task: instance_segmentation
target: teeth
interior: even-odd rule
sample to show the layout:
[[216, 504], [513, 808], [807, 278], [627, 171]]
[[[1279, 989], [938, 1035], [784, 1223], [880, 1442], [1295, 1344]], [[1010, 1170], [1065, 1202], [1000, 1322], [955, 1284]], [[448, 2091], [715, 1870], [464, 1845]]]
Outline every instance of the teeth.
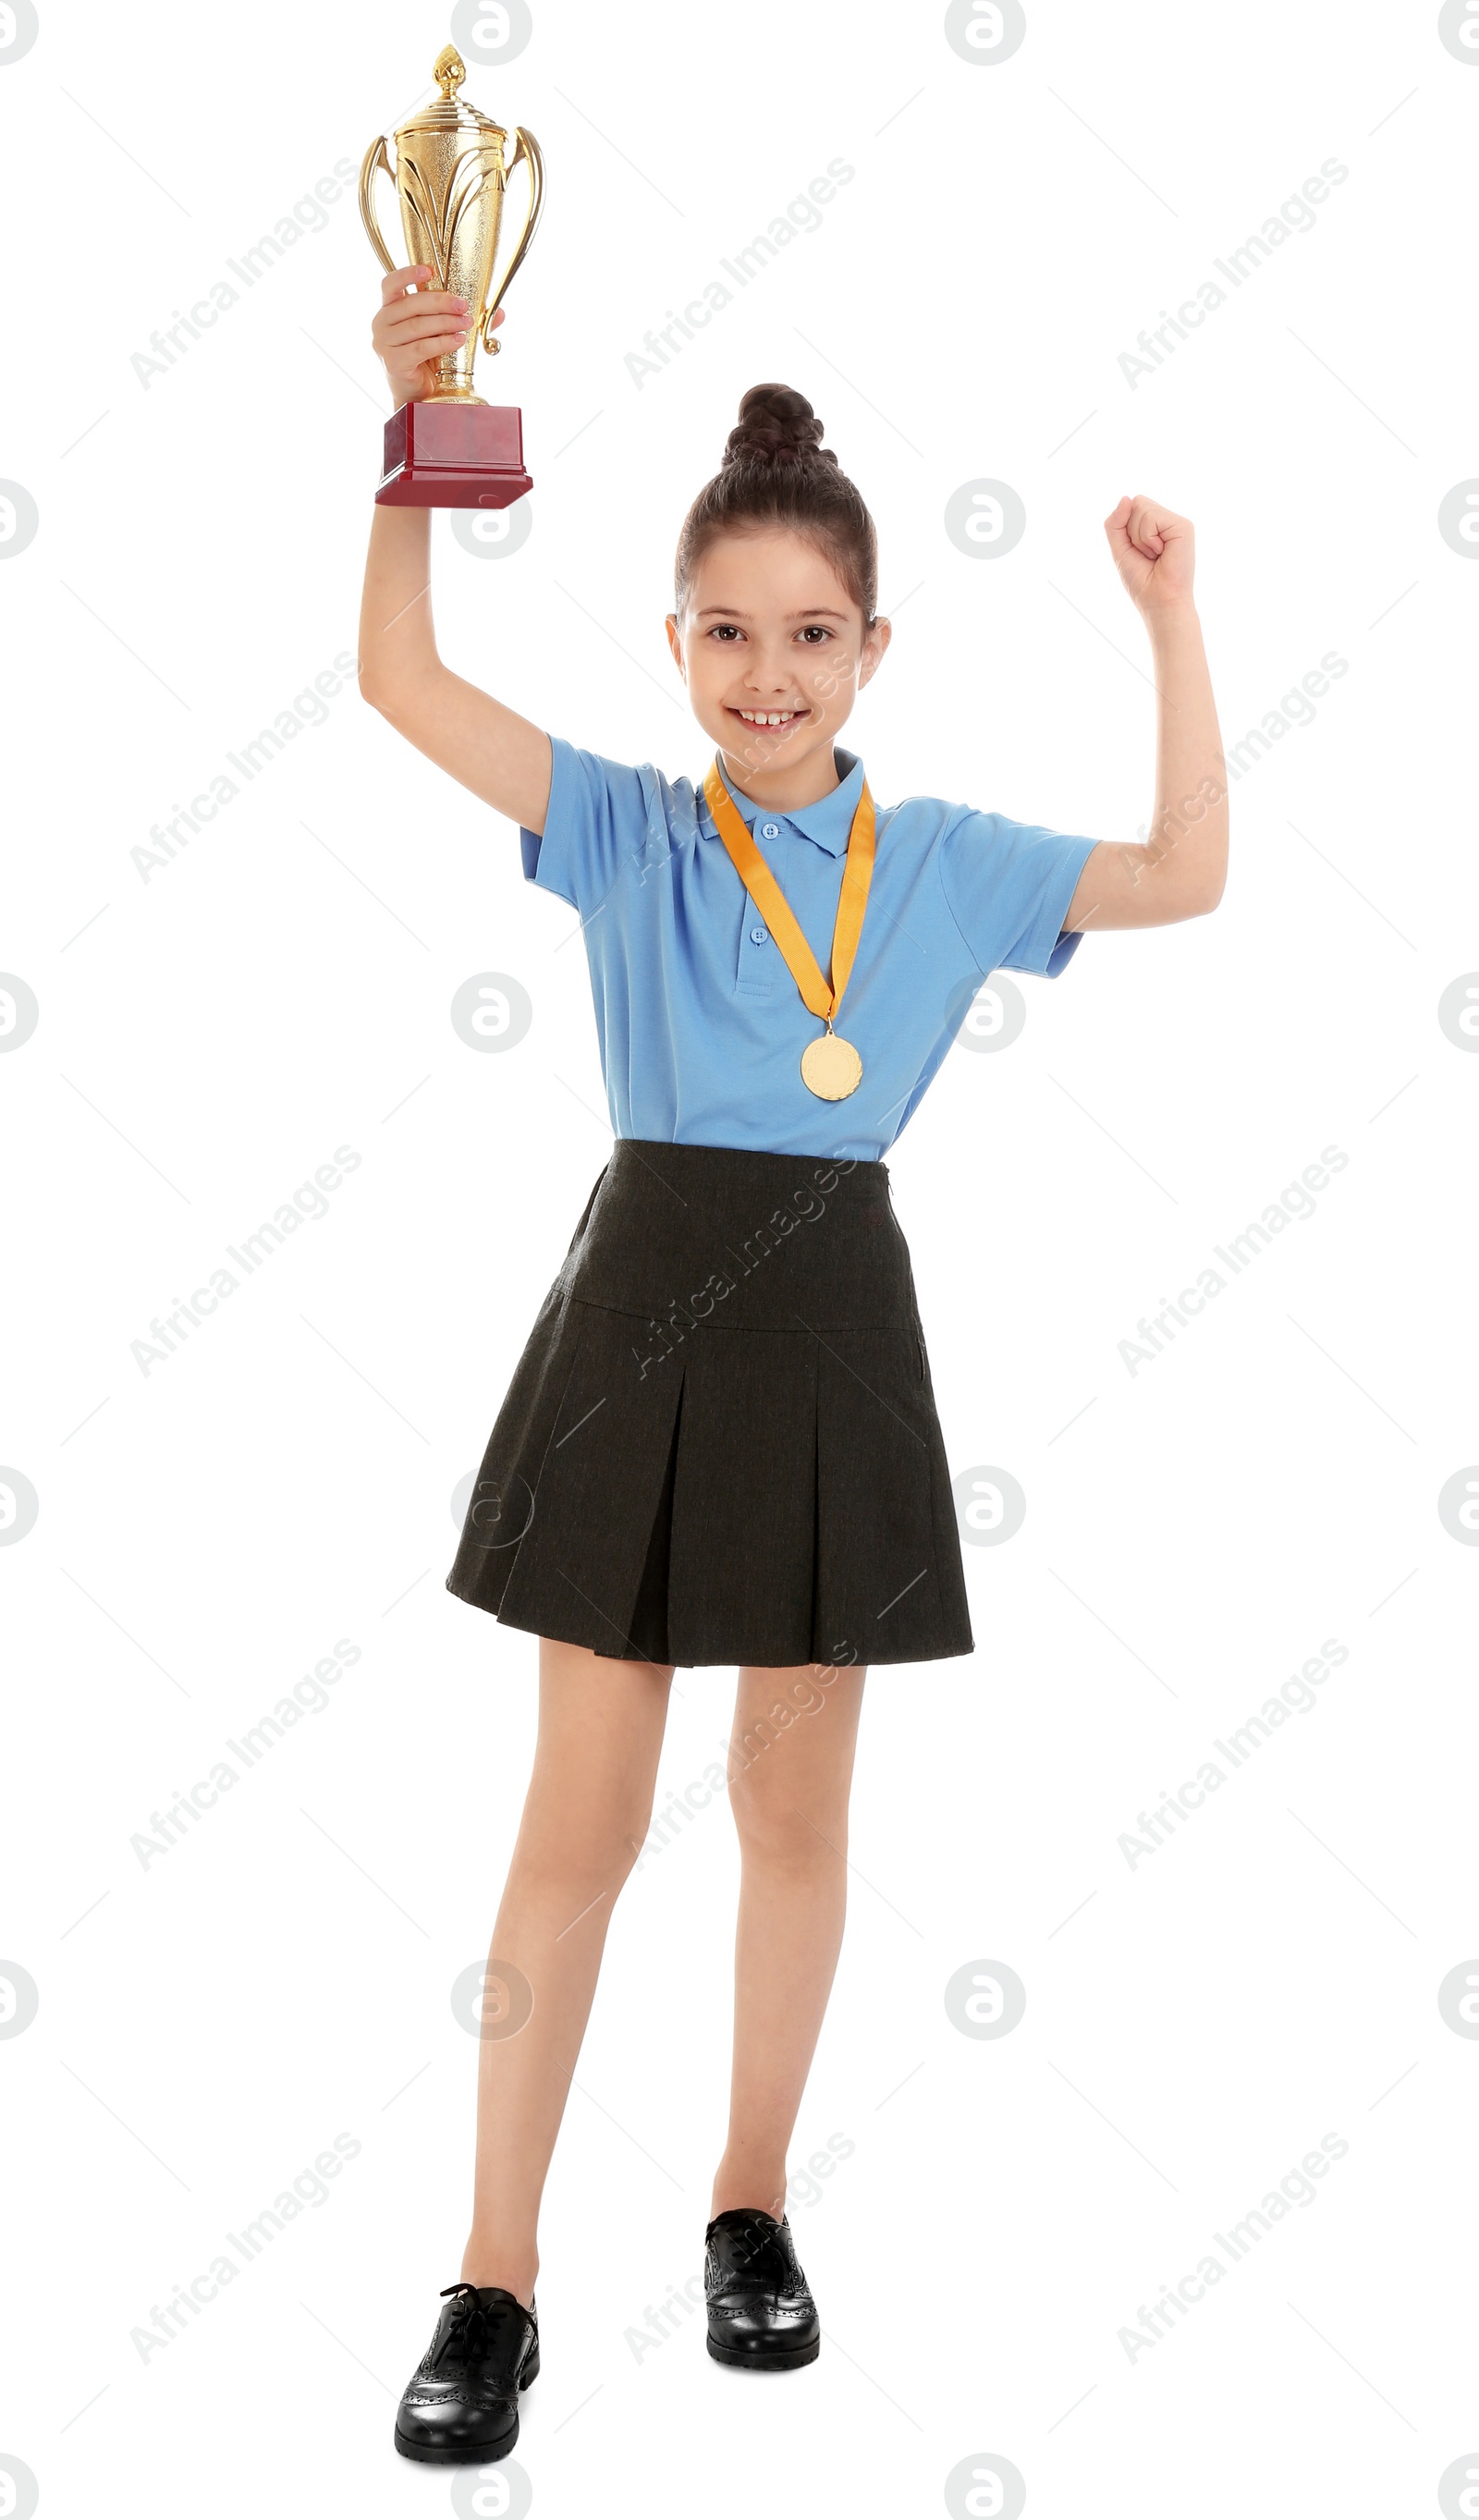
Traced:
[[746, 722], [760, 726], [778, 726], [789, 723], [798, 712], [792, 711], [755, 711], [740, 709], [740, 713]]

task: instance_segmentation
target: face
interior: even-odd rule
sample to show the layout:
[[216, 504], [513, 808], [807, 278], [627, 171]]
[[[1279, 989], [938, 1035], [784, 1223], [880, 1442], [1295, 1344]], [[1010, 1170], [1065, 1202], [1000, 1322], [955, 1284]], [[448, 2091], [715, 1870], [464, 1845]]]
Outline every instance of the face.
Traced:
[[889, 642], [889, 623], [881, 620], [865, 632], [862, 613], [826, 558], [805, 538], [783, 528], [729, 534], [710, 545], [695, 572], [684, 616], [668, 615], [668, 638], [698, 722], [719, 749], [727, 776], [756, 799], [801, 803], [836, 785], [830, 749], [864, 685], [871, 679]]

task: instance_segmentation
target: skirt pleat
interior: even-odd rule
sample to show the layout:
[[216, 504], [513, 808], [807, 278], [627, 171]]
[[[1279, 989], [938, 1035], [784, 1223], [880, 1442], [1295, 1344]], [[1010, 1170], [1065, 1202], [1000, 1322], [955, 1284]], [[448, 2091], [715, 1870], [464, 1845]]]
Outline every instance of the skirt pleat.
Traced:
[[560, 1396], [543, 1441], [536, 1427], [527, 1443], [518, 1419], [506, 1429], [501, 1411], [482, 1469], [503, 1491], [520, 1497], [526, 1484], [535, 1498], [533, 1515], [511, 1551], [511, 1564], [482, 1570], [484, 1588], [470, 1594], [510, 1624], [581, 1643], [613, 1658], [664, 1659], [632, 1633], [649, 1549], [659, 1507], [683, 1381], [683, 1369], [640, 1378], [630, 1371], [628, 1318], [570, 1298], [552, 1345]]
[[679, 1665], [869, 1664], [938, 1659], [974, 1650], [950, 1482], [908, 1258], [881, 1162], [828, 1169], [823, 1159], [618, 1140], [536, 1319], [488, 1440], [447, 1588], [507, 1624], [620, 1659]]
[[[803, 1333], [713, 1329], [690, 1339], [685, 1356], [684, 1407], [676, 1453], [668, 1597], [670, 1636], [699, 1649], [695, 1659], [783, 1665], [816, 1658], [812, 1647], [817, 1473], [816, 1449], [817, 1371], [814, 1343]], [[740, 1657], [718, 1650], [723, 1641], [743, 1637], [754, 1648]]]
[[865, 1663], [918, 1658], [908, 1640], [948, 1630], [952, 1613], [964, 1610], [959, 1541], [952, 1508], [943, 1566], [936, 1539], [935, 1499], [940, 1492], [949, 1500], [949, 1474], [915, 1334], [886, 1329], [833, 1333], [821, 1348], [819, 1370], [818, 1456], [828, 1468], [819, 1488], [818, 1588], [840, 1634], [829, 1642], [829, 1659], [856, 1658]]

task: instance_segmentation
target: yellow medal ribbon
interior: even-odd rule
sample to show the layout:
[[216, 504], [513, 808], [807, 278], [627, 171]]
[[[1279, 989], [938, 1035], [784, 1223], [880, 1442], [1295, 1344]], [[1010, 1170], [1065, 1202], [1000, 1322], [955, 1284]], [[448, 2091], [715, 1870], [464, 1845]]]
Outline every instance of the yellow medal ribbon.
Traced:
[[728, 790], [716, 757], [702, 788], [713, 821], [743, 884], [760, 909], [808, 1009], [826, 1021], [826, 1033], [807, 1045], [801, 1060], [802, 1081], [821, 1099], [841, 1100], [856, 1090], [864, 1072], [857, 1048], [834, 1033], [833, 1022], [857, 953], [874, 869], [875, 837], [874, 809], [866, 779], [851, 826], [830, 951], [830, 980], [825, 978], [805, 936]]

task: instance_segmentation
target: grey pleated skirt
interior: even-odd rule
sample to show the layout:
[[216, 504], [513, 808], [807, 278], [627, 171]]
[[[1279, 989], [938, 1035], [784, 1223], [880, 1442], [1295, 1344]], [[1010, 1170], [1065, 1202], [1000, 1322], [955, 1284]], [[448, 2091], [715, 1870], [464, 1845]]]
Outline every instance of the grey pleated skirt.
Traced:
[[507, 1624], [613, 1657], [683, 1666], [907, 1663], [969, 1654], [973, 1645], [952, 1492], [907, 1245], [893, 1211], [886, 1164], [618, 1138], [593, 1190], [517, 1365], [483, 1456], [446, 1589]]

